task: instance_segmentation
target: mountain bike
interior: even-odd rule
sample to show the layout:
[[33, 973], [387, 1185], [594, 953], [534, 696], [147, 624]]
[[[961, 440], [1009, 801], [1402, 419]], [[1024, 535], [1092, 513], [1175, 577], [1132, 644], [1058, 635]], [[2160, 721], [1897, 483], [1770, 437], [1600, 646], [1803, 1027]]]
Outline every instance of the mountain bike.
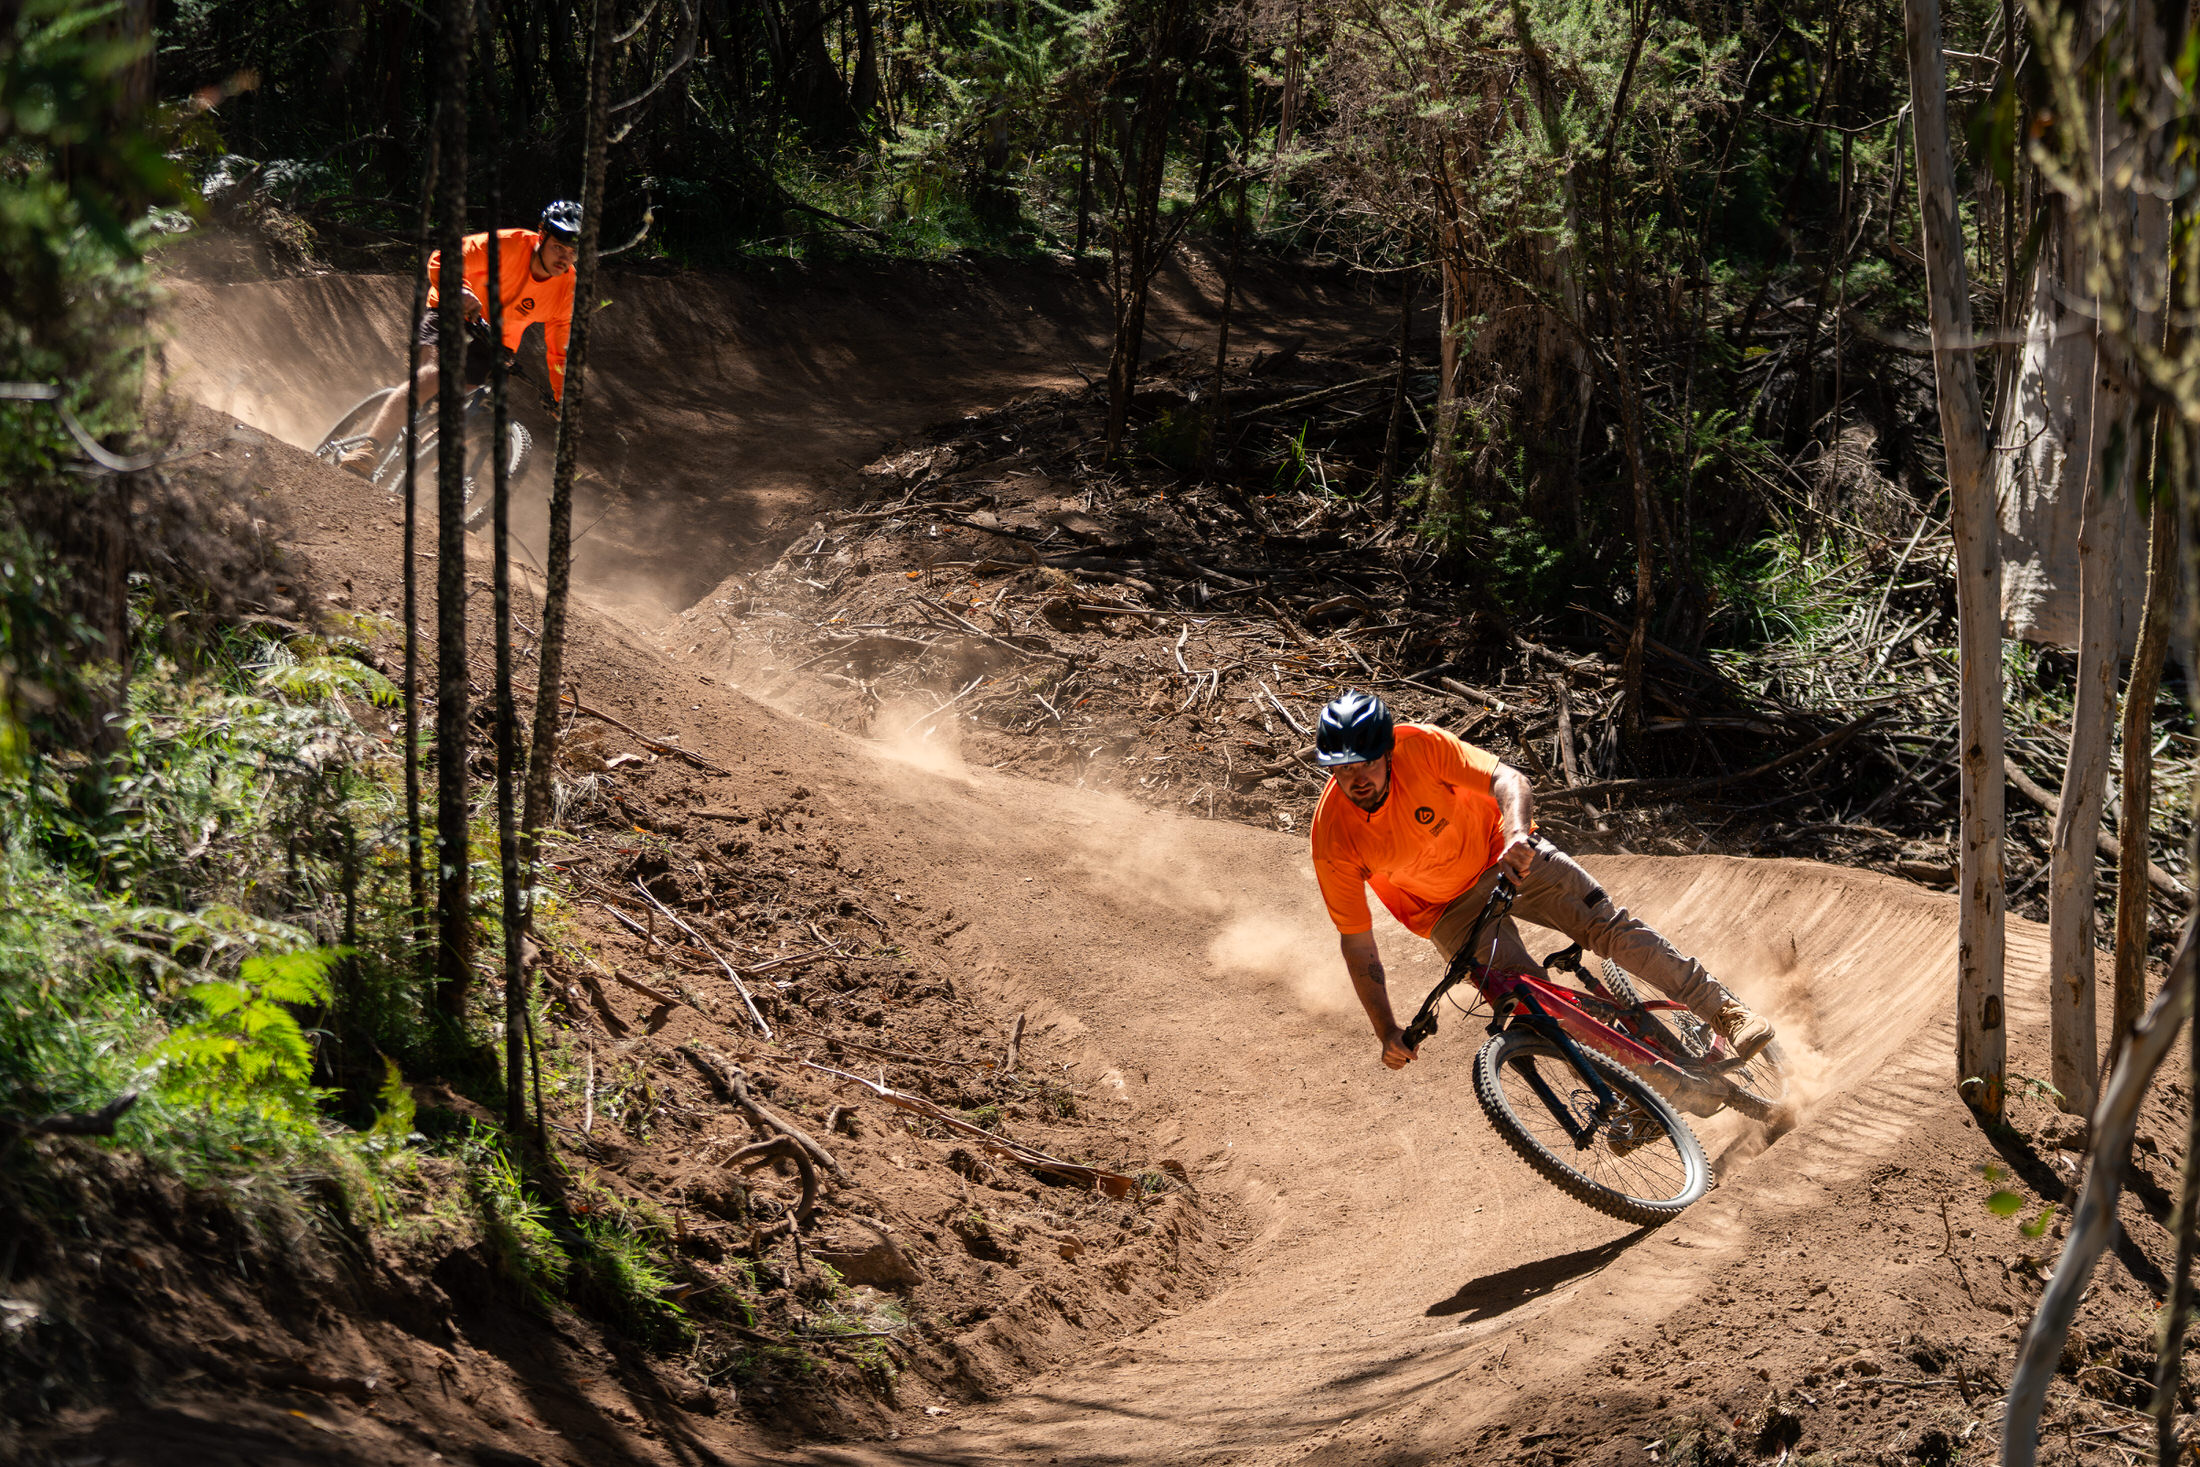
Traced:
[[1569, 1196], [1611, 1216], [1640, 1225], [1662, 1225], [1704, 1194], [1711, 1180], [1707, 1154], [1679, 1111], [1706, 1117], [1728, 1107], [1779, 1132], [1791, 1124], [1783, 1062], [1775, 1044], [1746, 1061], [1677, 1001], [1641, 999], [1623, 972], [1609, 963], [1593, 977], [1582, 964], [1579, 944], [1545, 959], [1545, 966], [1574, 972], [1587, 987], [1578, 991], [1526, 973], [1498, 968], [1476, 955], [1511, 909], [1517, 888], [1500, 875], [1466, 942], [1403, 1033], [1404, 1044], [1415, 1049], [1438, 1030], [1438, 1005], [1459, 984], [1468, 983], [1489, 1007], [1491, 1036], [1475, 1057], [1475, 1096], [1494, 1127], [1523, 1161]]
[[[486, 492], [494, 466], [493, 403], [489, 383], [468, 390], [461, 399], [462, 422], [469, 449], [464, 462], [465, 528], [478, 529], [491, 513], [491, 495]], [[368, 440], [362, 430], [374, 422], [391, 396], [407, 390], [403, 384], [374, 391], [345, 412], [329, 430], [313, 453], [323, 462], [334, 467], [346, 452]], [[417, 484], [434, 485], [438, 469], [439, 425], [432, 411], [422, 415], [414, 461]], [[508, 483], [517, 481], [533, 450], [533, 435], [516, 417], [508, 418], [504, 447]], [[402, 482], [405, 439], [401, 433], [377, 460], [368, 482], [393, 490]], [[510, 376], [513, 382], [532, 381], [516, 371]]]

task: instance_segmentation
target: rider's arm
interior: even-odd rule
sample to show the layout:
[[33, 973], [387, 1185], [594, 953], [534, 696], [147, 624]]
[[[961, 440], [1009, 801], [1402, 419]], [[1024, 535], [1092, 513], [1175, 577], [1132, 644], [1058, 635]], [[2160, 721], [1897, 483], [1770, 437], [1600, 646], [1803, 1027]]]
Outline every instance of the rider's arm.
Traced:
[[1356, 993], [1382, 1045], [1382, 1062], [1391, 1069], [1399, 1069], [1415, 1059], [1414, 1052], [1403, 1044], [1401, 1030], [1392, 1011], [1379, 952], [1371, 931], [1340, 935], [1340, 949]]
[[1531, 838], [1534, 830], [1534, 798], [1529, 780], [1512, 766], [1499, 762], [1491, 777], [1491, 793], [1498, 806], [1502, 849], [1499, 861], [1516, 879], [1524, 877], [1534, 854]]

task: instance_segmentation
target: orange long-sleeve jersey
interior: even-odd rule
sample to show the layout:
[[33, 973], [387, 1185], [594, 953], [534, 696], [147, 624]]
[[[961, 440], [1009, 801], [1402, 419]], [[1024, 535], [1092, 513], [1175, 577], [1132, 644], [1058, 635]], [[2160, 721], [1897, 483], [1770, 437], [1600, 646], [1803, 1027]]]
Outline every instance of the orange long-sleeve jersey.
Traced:
[[[562, 401], [566, 356], [572, 316], [575, 277], [570, 271], [542, 280], [535, 278], [529, 265], [539, 242], [538, 231], [508, 228], [496, 232], [504, 346], [515, 351], [526, 328], [537, 321], [544, 323], [546, 363], [553, 393]], [[461, 262], [465, 284], [488, 311], [488, 282], [489, 234], [485, 232], [464, 237]], [[428, 260], [429, 290], [427, 301], [431, 309], [440, 302], [440, 254], [438, 250]]]

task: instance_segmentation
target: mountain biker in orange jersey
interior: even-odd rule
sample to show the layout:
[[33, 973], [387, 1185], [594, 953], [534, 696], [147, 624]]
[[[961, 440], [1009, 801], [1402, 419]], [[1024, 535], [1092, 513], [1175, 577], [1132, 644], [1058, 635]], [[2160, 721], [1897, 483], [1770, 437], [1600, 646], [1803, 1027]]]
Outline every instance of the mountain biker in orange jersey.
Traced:
[[[1749, 1059], [1774, 1040], [1773, 1027], [1650, 927], [1615, 905], [1587, 870], [1534, 831], [1533, 796], [1528, 780], [1494, 755], [1433, 726], [1395, 725], [1386, 704], [1373, 695], [1348, 690], [1323, 709], [1317, 732], [1316, 761], [1332, 772], [1310, 828], [1314, 866], [1353, 986], [1381, 1042], [1383, 1064], [1396, 1070], [1416, 1059], [1393, 1016], [1363, 885], [1372, 887], [1401, 924], [1434, 942], [1448, 962], [1464, 943], [1499, 873], [1509, 874], [1519, 890], [1512, 913], [1560, 932], [1686, 1005]], [[1498, 926], [1494, 961], [1501, 966], [1541, 974], [1509, 916]]]
[[[494, 233], [494, 253], [498, 261], [503, 351], [514, 352], [528, 326], [541, 321], [545, 332], [545, 357], [553, 394], [562, 400], [565, 360], [572, 315], [574, 280], [572, 272], [581, 220], [580, 205], [562, 200], [547, 207], [537, 230], [507, 229]], [[487, 338], [486, 309], [492, 236], [486, 232], [465, 237], [461, 245], [466, 311], [469, 327], [463, 377], [468, 387], [478, 386], [489, 378], [494, 348]], [[406, 399], [402, 392], [391, 394], [368, 430], [368, 438], [342, 455], [339, 466], [361, 477], [371, 477], [384, 448], [403, 427]], [[436, 345], [441, 251], [429, 258], [427, 308], [415, 330], [424, 349]], [[425, 350], [415, 380], [419, 403], [433, 403], [440, 373], [431, 352]]]

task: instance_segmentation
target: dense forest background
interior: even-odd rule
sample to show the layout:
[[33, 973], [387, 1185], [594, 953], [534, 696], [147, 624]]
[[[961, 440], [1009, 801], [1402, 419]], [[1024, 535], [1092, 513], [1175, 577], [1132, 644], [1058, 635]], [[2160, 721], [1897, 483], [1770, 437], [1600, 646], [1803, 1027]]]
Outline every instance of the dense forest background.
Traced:
[[[1389, 441], [1342, 476], [1348, 493], [1409, 474], [1408, 512], [1430, 523], [1495, 602], [1533, 614], [1585, 595], [1656, 603], [1651, 634], [1680, 647], [1755, 633], [1732, 582], [1765, 568], [1767, 526], [1794, 526], [1801, 538], [1906, 529], [1933, 496], [1936, 473], [1898, 5], [1304, 4], [1141, 0], [1096, 4], [660, 3], [621, 23], [605, 224], [606, 251], [646, 230], [619, 263], [723, 268], [860, 253], [1104, 253], [1145, 271], [1169, 238], [1343, 264], [1389, 298], [1440, 300], [1448, 328], [1441, 362], [1416, 363], [1418, 401]], [[218, 208], [281, 212], [324, 248], [402, 266], [412, 248], [431, 122], [435, 22], [408, 4], [161, 6], [159, 89], [192, 110], [188, 161]], [[498, 121], [469, 131], [473, 177], [500, 173], [510, 223], [579, 188], [588, 17], [573, 5], [485, 5], [475, 32], [470, 107]], [[1962, 170], [1978, 319], [2004, 321], [2030, 203], [2006, 192], [2023, 73], [2012, 65], [2012, 13], [1978, 6], [1951, 13], [1952, 106], [1971, 122]]]

